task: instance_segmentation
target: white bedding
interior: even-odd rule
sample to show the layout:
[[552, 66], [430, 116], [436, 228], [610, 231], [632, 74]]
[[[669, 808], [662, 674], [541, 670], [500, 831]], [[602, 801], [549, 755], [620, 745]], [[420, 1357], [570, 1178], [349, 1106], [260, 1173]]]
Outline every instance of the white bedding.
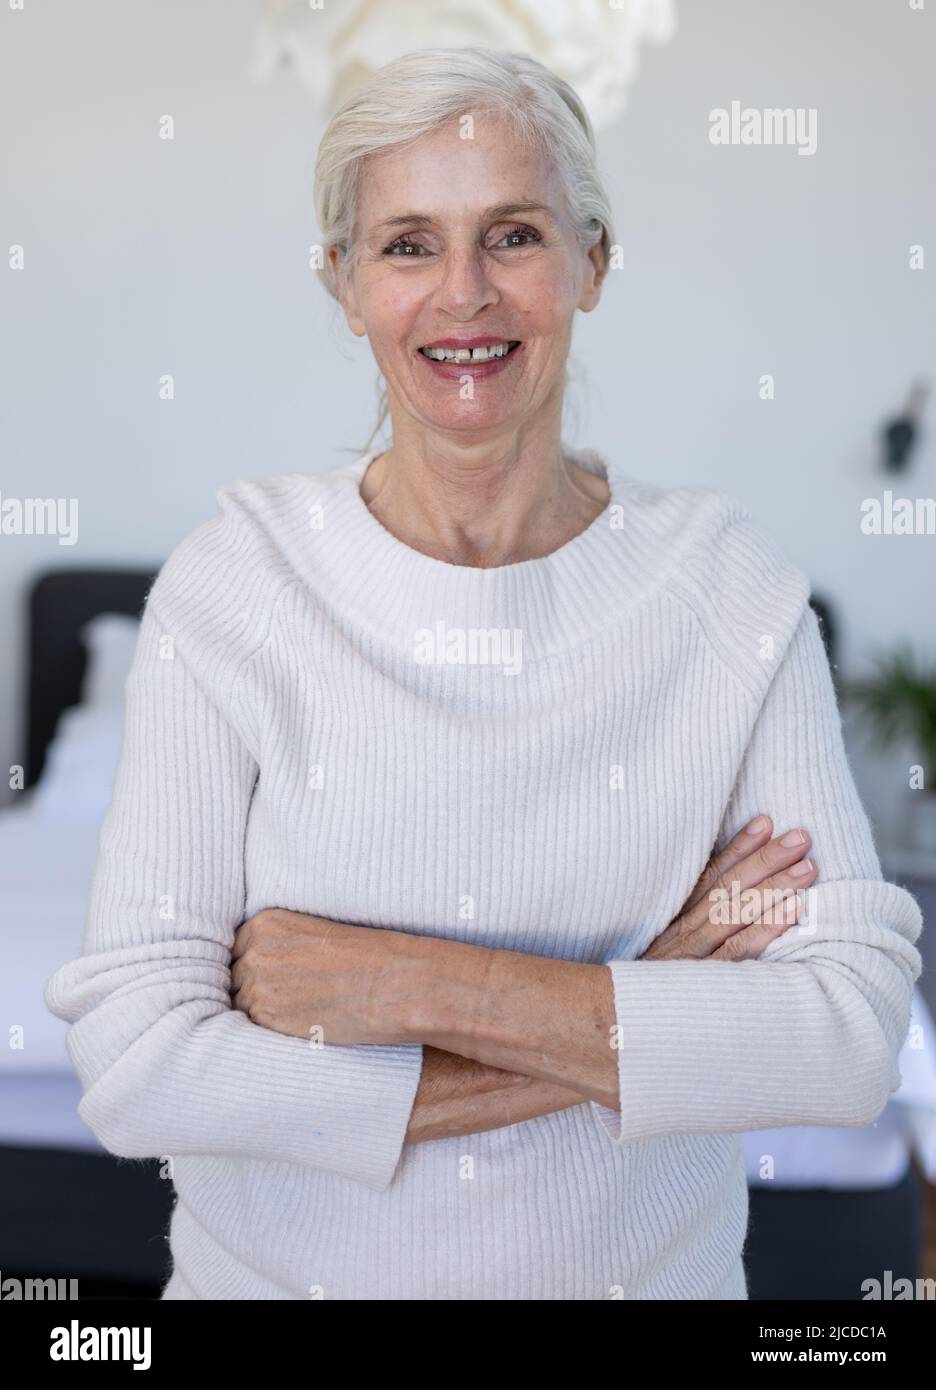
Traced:
[[[85, 914], [96, 853], [99, 821], [53, 821], [40, 815], [31, 800], [0, 810], [0, 861], [3, 887], [0, 899], [0, 1013], [7, 1036], [0, 1052], [0, 1076], [43, 1072], [72, 1072], [65, 1046], [67, 1025], [46, 1010], [41, 992], [46, 978], [65, 961], [80, 951]], [[10, 1028], [22, 1027], [22, 1047], [11, 1046]]]
[[80, 1083], [74, 1074], [37, 1072], [21, 1075], [0, 1075], [0, 1147], [55, 1148], [103, 1153], [103, 1149], [96, 1137], [79, 1118], [77, 1108], [81, 1095]]
[[[741, 1135], [750, 1186], [853, 1188], [890, 1185], [903, 1177], [911, 1151], [930, 1181], [936, 1181], [936, 1028], [920, 991], [914, 990], [908, 1040], [900, 1054], [901, 1083], [876, 1124], [853, 1129], [818, 1126], [758, 1131]], [[772, 1171], [763, 1164], [765, 1155], [773, 1159]], [[912, 1045], [919, 1038], [923, 1046]]]
[[[37, 813], [32, 793], [25, 793], [22, 802], [0, 811], [0, 860], [3, 888], [0, 906], [0, 1015], [5, 1021], [5, 1045], [0, 1050], [0, 1145], [60, 1147], [101, 1152], [102, 1146], [76, 1114], [81, 1091], [65, 1047], [67, 1025], [46, 1010], [41, 992], [48, 976], [80, 948], [99, 828], [99, 821], [47, 819]], [[21, 1027], [23, 1047], [10, 1047], [10, 1028]]]

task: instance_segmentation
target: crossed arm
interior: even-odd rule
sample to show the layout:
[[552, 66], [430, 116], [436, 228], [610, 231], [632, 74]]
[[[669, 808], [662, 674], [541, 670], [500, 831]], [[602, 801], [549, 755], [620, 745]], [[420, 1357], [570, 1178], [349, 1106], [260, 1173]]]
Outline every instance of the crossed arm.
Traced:
[[[822, 876], [800, 930], [765, 938], [751, 955], [731, 953], [744, 934], [731, 928], [720, 949], [656, 956], [656, 939], [642, 959], [580, 964], [299, 917], [299, 933], [274, 910], [236, 932], [232, 976], [235, 1004], [263, 1027], [308, 1037], [310, 1022], [332, 1043], [415, 1042], [573, 1094], [598, 1108], [603, 1125], [618, 1143], [665, 1133], [730, 1132], [795, 1124], [864, 1125], [876, 1119], [899, 1082], [898, 1053], [907, 1033], [912, 986], [922, 966], [915, 942], [923, 925], [919, 907], [907, 892], [882, 879], [871, 830], [845, 756], [840, 719], [815, 617], [809, 609], [771, 683], [737, 775], [720, 833], [767, 805], [783, 826], [803, 814], [822, 859]], [[485, 1107], [539, 1099], [520, 1081]], [[542, 1099], [555, 1110], [565, 1103], [552, 1089]], [[700, 969], [698, 957], [718, 957]], [[313, 950], [303, 966], [299, 951]]]
[[[921, 913], [908, 893], [882, 881], [870, 830], [845, 759], [840, 723], [814, 617], [801, 626], [775, 675], [743, 759], [718, 837], [768, 807], [780, 826], [807, 824], [823, 869], [808, 932], [765, 943], [764, 960], [658, 958], [672, 922], [642, 957], [589, 966], [488, 951], [442, 940], [378, 931], [384, 959], [365, 929], [304, 918], [305, 930], [280, 932], [283, 959], [277, 964], [268, 931], [240, 918], [245, 896], [241, 845], [259, 769], [245, 737], [212, 696], [213, 670], [193, 671], [177, 647], [173, 661], [159, 659], [161, 636], [173, 627], [147, 605], [133, 670], [127, 682], [124, 743], [109, 815], [102, 831], [83, 952], [46, 982], [47, 1007], [70, 1025], [67, 1045], [84, 1091], [78, 1113], [111, 1152], [130, 1157], [220, 1154], [328, 1170], [383, 1192], [394, 1178], [401, 1140], [495, 1128], [569, 1105], [591, 1104], [613, 1141], [624, 1143], [661, 1134], [728, 1132], [790, 1124], [865, 1124], [876, 1118], [899, 1079], [896, 1058], [906, 1034], [913, 980], [919, 976]], [[328, 1042], [371, 1040], [413, 1037], [422, 1046], [322, 1046], [310, 1061], [309, 1027], [321, 1027]], [[159, 885], [175, 887], [173, 915], [160, 910]], [[342, 1008], [328, 1014], [329, 1000], [348, 1005], [351, 1031], [341, 1034]], [[608, 988], [612, 980], [617, 1027], [612, 1046]], [[305, 993], [299, 1014], [290, 1002], [295, 984]], [[297, 953], [318, 942], [304, 971]]]
[[423, 1070], [407, 1137], [410, 1142], [490, 1129], [594, 1099], [609, 1106], [617, 1105], [617, 1063], [611, 1040], [615, 1019], [611, 975], [607, 968], [397, 932], [331, 922], [317, 917], [273, 909], [253, 916], [237, 933], [232, 974], [233, 1003], [260, 1026], [307, 1040], [315, 1029], [324, 1041], [341, 1044], [421, 1043], [425, 1048]]
[[[238, 930], [233, 952], [232, 1001], [256, 1024], [305, 1039], [314, 1031], [336, 1043], [422, 1043], [423, 1067], [406, 1135], [408, 1143], [480, 1132], [594, 1100], [610, 1109], [619, 1108], [618, 1067], [612, 1040], [616, 1017], [612, 974], [607, 966], [582, 964], [398, 932], [355, 927], [304, 914], [274, 909], [256, 914]], [[804, 857], [810, 844], [808, 836], [788, 845], [770, 838], [771, 820], [762, 816], [710, 860], [679, 916], [646, 953], [656, 959], [750, 959], [796, 920], [800, 906], [788, 895], [812, 881], [816, 865]], [[742, 918], [712, 922], [709, 893], [726, 888], [733, 881], [748, 894]], [[785, 895], [790, 911], [773, 916], [762, 911], [772, 893]]]

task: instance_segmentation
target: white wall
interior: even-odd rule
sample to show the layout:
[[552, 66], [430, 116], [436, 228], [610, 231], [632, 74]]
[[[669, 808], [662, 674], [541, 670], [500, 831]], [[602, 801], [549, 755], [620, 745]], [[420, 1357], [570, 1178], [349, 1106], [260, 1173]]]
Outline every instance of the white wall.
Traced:
[[[936, 164], [935, 0], [921, 13], [895, 0], [679, 0], [680, 34], [668, 48], [646, 51], [627, 115], [601, 136], [601, 153], [626, 257], [597, 313], [581, 318], [574, 358], [588, 385], [576, 391], [577, 442], [598, 447], [626, 471], [656, 482], [711, 482], [742, 498], [839, 609], [846, 674], [863, 666], [876, 646], [906, 635], [931, 657], [935, 537], [862, 537], [857, 504], [887, 487], [911, 496], [935, 494], [933, 438], [918, 451], [912, 472], [894, 481], [875, 470], [875, 433], [919, 373], [935, 376]], [[306, 269], [306, 246], [315, 239], [310, 176], [320, 127], [295, 76], [255, 86], [247, 77], [259, 0], [43, 0], [26, 0], [22, 13], [0, 8], [1, 246], [25, 245], [26, 271], [0, 273], [1, 490], [4, 495], [78, 497], [80, 544], [62, 548], [54, 537], [0, 536], [0, 768], [22, 759], [22, 610], [28, 582], [45, 567], [121, 563], [157, 565], [188, 530], [215, 512], [214, 488], [238, 476], [331, 468], [368, 432], [376, 401], [375, 368]], [[804, 158], [788, 147], [715, 147], [708, 141], [709, 111], [737, 99], [753, 107], [817, 107], [818, 153]], [[883, 830], [903, 782], [902, 760], [892, 756], [872, 768], [855, 745], [856, 768], [866, 802]], [[924, 242], [931, 269], [909, 271], [908, 248]], [[175, 375], [176, 401], [158, 400], [157, 378]], [[761, 374], [776, 376], [776, 400], [758, 399]], [[176, 140], [158, 139], [157, 120], [174, 115]]]

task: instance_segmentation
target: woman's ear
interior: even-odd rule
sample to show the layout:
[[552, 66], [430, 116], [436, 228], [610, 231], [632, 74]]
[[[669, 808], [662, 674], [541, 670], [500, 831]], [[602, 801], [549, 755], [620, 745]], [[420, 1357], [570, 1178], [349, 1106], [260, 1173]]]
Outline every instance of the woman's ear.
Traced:
[[338, 299], [345, 313], [349, 329], [357, 336], [366, 336], [366, 330], [359, 313], [352, 277], [347, 274], [347, 264], [342, 257], [338, 247], [331, 246], [327, 253], [332, 265]]
[[602, 286], [607, 270], [607, 260], [603, 244], [604, 237], [599, 237], [587, 253], [585, 269], [578, 308], [586, 312], [592, 310], [599, 302]]

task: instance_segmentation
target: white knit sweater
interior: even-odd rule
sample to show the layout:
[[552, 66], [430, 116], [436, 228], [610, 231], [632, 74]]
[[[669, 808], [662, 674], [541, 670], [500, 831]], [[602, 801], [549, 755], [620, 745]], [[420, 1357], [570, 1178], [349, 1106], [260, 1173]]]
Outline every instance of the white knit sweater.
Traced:
[[[358, 487], [371, 455], [329, 473], [239, 481], [219, 490], [220, 512], [177, 545], [149, 593], [126, 695], [125, 738], [110, 809], [102, 830], [83, 953], [47, 982], [48, 1008], [71, 1024], [67, 1046], [85, 1090], [79, 1113], [110, 1151], [125, 1156], [171, 1156], [177, 1200], [169, 1235], [176, 1268], [163, 1297], [213, 1299], [743, 1299], [747, 1190], [738, 1131], [799, 1124], [860, 1125], [873, 1121], [898, 1083], [897, 1054], [907, 1030], [921, 916], [915, 899], [883, 877], [843, 748], [841, 722], [806, 578], [737, 502], [711, 487], [659, 488], [611, 472], [612, 504], [588, 529], [547, 557], [487, 570], [448, 565], [402, 544], [370, 514]], [[238, 924], [266, 906], [611, 967], [619, 1029], [620, 1113], [592, 1102], [491, 1132], [410, 1146], [403, 1141], [422, 1063], [421, 1046], [312, 1046], [255, 1025], [229, 1005], [229, 953]], [[679, 910], [711, 852], [758, 812], [810, 831], [819, 874], [806, 917], [753, 962], [638, 960]], [[499, 660], [477, 660], [471, 630], [507, 630]]]

